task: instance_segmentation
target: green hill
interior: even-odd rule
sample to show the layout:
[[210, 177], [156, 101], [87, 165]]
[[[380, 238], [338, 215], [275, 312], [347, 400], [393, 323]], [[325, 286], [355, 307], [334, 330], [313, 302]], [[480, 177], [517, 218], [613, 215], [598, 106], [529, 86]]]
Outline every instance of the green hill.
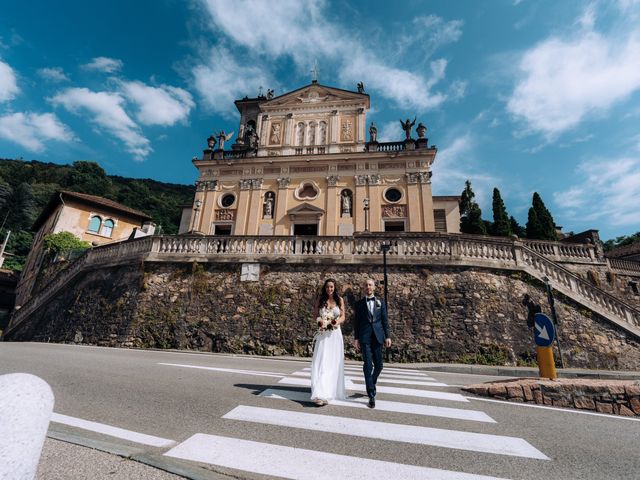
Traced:
[[149, 179], [136, 179], [109, 175], [95, 162], [78, 161], [71, 165], [61, 165], [36, 161], [27, 161], [0, 159], [0, 222], [4, 222], [0, 235], [3, 240], [8, 230], [12, 231], [6, 251], [13, 255], [7, 257], [4, 267], [20, 271], [30, 248], [34, 234], [31, 230], [33, 223], [54, 192], [61, 189], [96, 195], [108, 198], [148, 214], [161, 230], [162, 234], [177, 234], [181, 215], [180, 205], [193, 202], [195, 186], [164, 183]]

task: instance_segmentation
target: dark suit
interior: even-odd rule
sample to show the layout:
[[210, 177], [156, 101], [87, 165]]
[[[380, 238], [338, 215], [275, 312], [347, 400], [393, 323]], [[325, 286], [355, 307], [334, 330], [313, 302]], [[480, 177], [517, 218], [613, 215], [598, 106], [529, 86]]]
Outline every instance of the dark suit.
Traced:
[[376, 394], [376, 385], [377, 379], [383, 368], [382, 346], [386, 338], [390, 338], [388, 319], [386, 306], [383, 300], [378, 297], [374, 297], [373, 308], [373, 316], [367, 305], [366, 297], [357, 302], [355, 306], [354, 336], [360, 343], [364, 365], [363, 369], [366, 385], [367, 394], [370, 398], [374, 398]]

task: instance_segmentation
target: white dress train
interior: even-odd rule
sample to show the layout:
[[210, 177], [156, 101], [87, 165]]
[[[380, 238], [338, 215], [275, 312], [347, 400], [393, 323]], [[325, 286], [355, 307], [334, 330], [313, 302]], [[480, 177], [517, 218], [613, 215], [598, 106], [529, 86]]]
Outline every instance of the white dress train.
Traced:
[[[345, 398], [344, 364], [344, 350], [343, 337], [339, 326], [335, 329], [324, 333], [318, 337], [315, 343], [313, 357], [311, 367], [311, 401], [321, 400], [329, 402], [332, 400], [340, 400]], [[332, 309], [335, 315], [339, 316], [341, 310], [337, 306]], [[323, 315], [326, 311], [324, 307], [320, 309], [320, 315]]]

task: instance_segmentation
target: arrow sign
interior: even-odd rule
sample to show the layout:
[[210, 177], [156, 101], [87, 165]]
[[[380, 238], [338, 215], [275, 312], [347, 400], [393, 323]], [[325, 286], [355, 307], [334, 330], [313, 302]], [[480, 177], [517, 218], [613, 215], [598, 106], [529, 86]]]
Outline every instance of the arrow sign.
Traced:
[[536, 313], [534, 317], [535, 334], [534, 336], [536, 345], [543, 347], [547, 347], [550, 346], [555, 338], [555, 327], [551, 319], [547, 316], [541, 313]]

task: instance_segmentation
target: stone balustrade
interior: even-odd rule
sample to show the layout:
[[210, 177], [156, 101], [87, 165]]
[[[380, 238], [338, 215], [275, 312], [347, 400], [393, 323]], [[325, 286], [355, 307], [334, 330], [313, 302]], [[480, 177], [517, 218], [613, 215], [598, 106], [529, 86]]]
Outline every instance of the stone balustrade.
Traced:
[[258, 262], [280, 261], [303, 262], [313, 258], [348, 263], [381, 262], [383, 244], [389, 244], [387, 261], [396, 264], [473, 266], [524, 271], [541, 281], [547, 278], [555, 289], [615, 323], [640, 338], [640, 311], [619, 299], [608, 294], [560, 265], [558, 258], [567, 262], [591, 260], [593, 264], [601, 265], [591, 245], [566, 245], [554, 242], [522, 241], [518, 239], [434, 233], [400, 234], [363, 234], [352, 237], [262, 236], [154, 236], [95, 247], [58, 274], [20, 309], [14, 313], [9, 329], [13, 328], [50, 298], [82, 270], [107, 265], [123, 264], [133, 260], [148, 261], [205, 262], [209, 261]]
[[522, 242], [525, 246], [537, 253], [546, 257], [560, 262], [587, 263], [593, 263], [598, 259], [594, 245], [584, 244], [573, 244], [549, 241], [531, 240], [522, 239]]
[[637, 262], [626, 260], [614, 258], [609, 258], [608, 261], [611, 269], [617, 271], [624, 273], [640, 274], [640, 262]]

